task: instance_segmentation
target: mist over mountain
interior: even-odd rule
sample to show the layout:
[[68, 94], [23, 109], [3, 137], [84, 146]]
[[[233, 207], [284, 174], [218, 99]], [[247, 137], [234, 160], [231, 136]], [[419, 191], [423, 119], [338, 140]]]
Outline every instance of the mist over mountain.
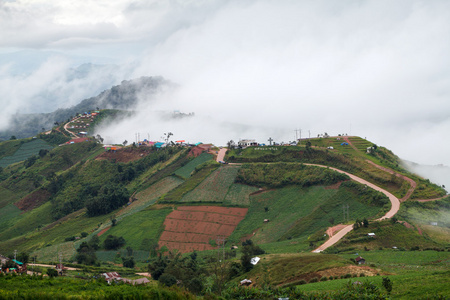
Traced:
[[[136, 108], [138, 102], [142, 101], [147, 103], [151, 102], [158, 93], [175, 87], [176, 85], [161, 77], [141, 77], [133, 80], [123, 80], [120, 84], [103, 91], [99, 95], [82, 100], [80, 103], [69, 108], [61, 108], [49, 113], [16, 114], [12, 115], [7, 129], [0, 132], [0, 139], [7, 140], [13, 135], [19, 138], [30, 137], [44, 130], [48, 130], [53, 126], [55, 122], [63, 122], [78, 113], [93, 110], [97, 108], [104, 109], [110, 109], [131, 110]], [[79, 77], [83, 77], [85, 73], [89, 73], [95, 66], [89, 65], [85, 65], [72, 71], [71, 76], [75, 79]]]
[[439, 185], [444, 185], [446, 190], [448, 191], [450, 187], [450, 167], [442, 164], [438, 165], [425, 165], [403, 160], [404, 167], [412, 172], [420, 175]]

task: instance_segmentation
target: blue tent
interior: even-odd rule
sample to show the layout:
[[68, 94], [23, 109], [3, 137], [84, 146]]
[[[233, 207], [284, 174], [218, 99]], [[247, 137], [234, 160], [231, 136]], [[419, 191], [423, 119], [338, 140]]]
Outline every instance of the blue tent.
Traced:
[[158, 148], [160, 148], [165, 144], [162, 142], [158, 142], [156, 144], [155, 142], [155, 146]]
[[343, 143], [340, 144], [342, 145], [348, 145], [348, 143], [347, 142], [343, 142]]
[[14, 259], [13, 260], [14, 262], [19, 265], [23, 265], [23, 263]]

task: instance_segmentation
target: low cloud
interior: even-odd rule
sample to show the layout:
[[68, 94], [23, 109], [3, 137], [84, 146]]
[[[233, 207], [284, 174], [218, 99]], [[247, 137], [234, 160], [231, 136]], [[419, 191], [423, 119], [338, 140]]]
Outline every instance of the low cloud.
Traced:
[[[100, 1], [87, 1], [85, 6], [70, 10], [69, 0], [46, 9], [37, 1], [34, 21], [26, 22], [23, 17], [30, 9], [17, 0], [14, 5], [3, 5], [2, 14], [18, 19], [5, 25], [12, 39], [3, 39], [3, 47], [29, 47], [50, 49], [72, 55], [99, 57], [103, 54], [122, 66], [116, 77], [127, 76], [121, 79], [160, 75], [180, 85], [179, 89], [160, 97], [158, 104], [149, 106], [145, 100], [135, 117], [99, 132], [117, 142], [134, 140], [136, 131], [156, 138], [171, 130], [176, 138], [224, 144], [228, 139], [253, 138], [264, 141], [271, 137], [279, 141], [294, 140], [296, 129], [302, 129], [302, 136], [316, 136], [320, 133], [358, 135], [391, 149], [402, 158], [426, 164], [450, 164], [447, 152], [450, 142], [445, 138], [449, 133], [450, 89], [450, 40], [442, 38], [450, 34], [450, 4], [446, 1], [362, 1], [355, 2], [303, 1], [224, 1], [217, 3], [198, 1], [118, 1], [114, 3]], [[153, 111], [195, 112], [196, 117], [175, 122], [157, 117]], [[37, 36], [29, 39], [20, 26], [31, 29], [28, 34]], [[90, 9], [89, 14], [81, 14], [86, 7]], [[33, 24], [46, 24], [32, 29]]]

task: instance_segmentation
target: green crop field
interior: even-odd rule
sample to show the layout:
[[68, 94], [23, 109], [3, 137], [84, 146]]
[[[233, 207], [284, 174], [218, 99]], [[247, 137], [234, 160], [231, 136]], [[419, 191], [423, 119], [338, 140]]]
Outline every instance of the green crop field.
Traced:
[[125, 218], [118, 222], [116, 226], [112, 227], [99, 238], [102, 243], [108, 235], [121, 236], [125, 239], [126, 245], [131, 247], [134, 249], [140, 249], [143, 239], [149, 239], [158, 240], [159, 236], [162, 231], [162, 225], [166, 217], [172, 210], [171, 208], [153, 210], [149, 209], [143, 210], [131, 216]]
[[11, 220], [20, 215], [21, 211], [21, 210], [14, 205], [10, 204], [2, 208], [0, 208], [0, 233], [4, 229], [9, 227], [8, 223], [6, 223], [10, 220]]
[[247, 185], [233, 183], [230, 187], [227, 194], [226, 195], [224, 200], [223, 203], [229, 205], [238, 205], [249, 206], [250, 204], [250, 194], [259, 190], [259, 188]]
[[48, 150], [54, 149], [53, 147], [44, 141], [39, 139], [35, 139], [31, 141], [23, 144], [22, 144], [18, 150], [11, 156], [6, 156], [0, 159], [0, 167], [5, 167], [18, 162], [23, 161], [27, 159], [32, 156], [38, 155], [41, 149]]
[[233, 183], [235, 179], [240, 166], [222, 166], [213, 172], [193, 190], [184, 196], [181, 201], [184, 202], [223, 202], [226, 195], [230, 187]]
[[[338, 189], [326, 189], [321, 186], [303, 188], [296, 186], [291, 186], [265, 192], [250, 197], [250, 207], [247, 216], [238, 226], [229, 239], [235, 243], [241, 238], [250, 234], [249, 238], [260, 244], [273, 243], [282, 240], [291, 240], [283, 244], [290, 249], [289, 250], [280, 245], [277, 252], [283, 251], [288, 252], [307, 249], [310, 241], [320, 240], [320, 234], [315, 236], [313, 240], [307, 240], [310, 236], [322, 230], [322, 238], [326, 228], [334, 224], [345, 223], [342, 205], [349, 205], [349, 220], [353, 221], [357, 218], [371, 218], [377, 216], [382, 209], [380, 206], [372, 205], [362, 201], [362, 197], [350, 187], [342, 186]], [[269, 219], [269, 223], [263, 223], [263, 219]], [[268, 249], [273, 247], [267, 245]]]
[[185, 179], [189, 178], [196, 167], [207, 161], [211, 160], [213, 158], [213, 154], [203, 153], [197, 157], [188, 162], [187, 164], [175, 171], [175, 175], [177, 175]]
[[157, 199], [171, 190], [175, 188], [183, 182], [183, 180], [174, 176], [170, 176], [164, 178], [146, 189], [138, 193], [134, 196], [137, 200], [132, 203], [132, 204], [121, 210], [117, 214], [117, 219], [119, 220], [126, 216], [131, 215], [142, 210], [155, 203], [156, 203]]
[[[118, 259], [118, 254], [122, 257], [127, 257], [128, 254], [126, 249], [120, 249], [122, 250], [101, 251], [97, 251], [95, 252], [97, 257], [99, 261], [104, 262], [109, 262], [122, 263], [122, 259]], [[149, 251], [136, 250], [134, 248], [132, 254], [134, 261], [139, 262], [144, 262], [148, 261], [150, 255]]]

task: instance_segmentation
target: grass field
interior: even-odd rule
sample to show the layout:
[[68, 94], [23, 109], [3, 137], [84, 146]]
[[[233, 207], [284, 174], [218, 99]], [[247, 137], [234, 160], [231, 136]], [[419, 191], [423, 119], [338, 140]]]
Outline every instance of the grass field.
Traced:
[[193, 190], [184, 196], [181, 201], [184, 202], [223, 202], [226, 195], [230, 187], [233, 183], [235, 179], [240, 166], [222, 166], [213, 172]]
[[[372, 206], [367, 203], [361, 202], [361, 196], [353, 190], [347, 187], [342, 187], [338, 189], [326, 189], [322, 186], [303, 188], [296, 186], [292, 186], [269, 191], [251, 196], [248, 215], [238, 226], [235, 231], [229, 239], [230, 242], [237, 243], [243, 238], [250, 238], [259, 244], [264, 244], [263, 248], [273, 253], [305, 251], [309, 249], [310, 245], [325, 239], [323, 235], [326, 229], [334, 224], [345, 223], [342, 205], [349, 205], [349, 220], [353, 221], [357, 218], [374, 217], [383, 209], [378, 206]], [[269, 219], [269, 223], [264, 223], [263, 219]]]
[[213, 158], [213, 154], [203, 153], [197, 157], [188, 162], [187, 164], [175, 171], [175, 175], [177, 175], [185, 179], [189, 178], [196, 167], [207, 161], [211, 160]]
[[118, 222], [116, 226], [112, 227], [104, 234], [99, 238], [102, 243], [108, 235], [121, 236], [125, 239], [126, 243], [125, 247], [129, 246], [135, 249], [139, 249], [144, 239], [149, 239], [158, 240], [159, 236], [163, 229], [162, 225], [166, 217], [172, 210], [171, 208], [165, 208], [161, 209], [146, 209], [125, 218]]

